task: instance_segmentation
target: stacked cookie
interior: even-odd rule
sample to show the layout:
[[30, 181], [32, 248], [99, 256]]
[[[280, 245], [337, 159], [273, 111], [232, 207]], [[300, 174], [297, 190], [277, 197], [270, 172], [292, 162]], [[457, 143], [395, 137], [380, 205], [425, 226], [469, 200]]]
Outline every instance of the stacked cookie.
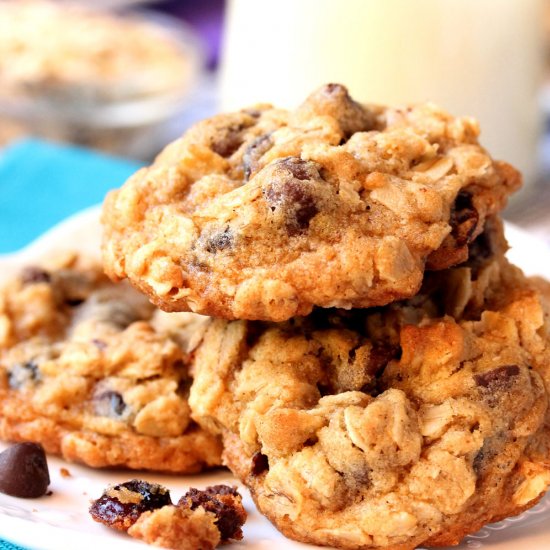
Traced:
[[114, 280], [127, 279], [167, 314], [150, 307], [132, 288], [109, 284], [98, 270], [75, 259], [54, 268], [24, 273], [0, 301], [0, 436], [18, 439], [41, 439], [54, 451], [95, 466], [113, 465], [181, 471], [219, 464], [222, 441], [224, 463], [249, 488], [258, 507], [285, 535], [301, 541], [352, 549], [399, 549], [452, 544], [484, 525], [534, 506], [550, 484], [550, 283], [528, 279], [505, 259], [506, 244], [499, 215], [521, 176], [508, 164], [493, 160], [478, 143], [478, 125], [470, 118], [454, 118], [432, 105], [393, 109], [356, 103], [343, 86], [332, 84], [319, 89], [292, 113], [263, 105], [199, 123], [106, 199], [103, 212], [105, 272]]
[[470, 118], [454, 118], [431, 104], [401, 109], [356, 104], [341, 85], [327, 85], [311, 96], [292, 113], [262, 105], [199, 123], [105, 200], [104, 267], [113, 279], [127, 278], [166, 311], [192, 311], [213, 317], [194, 356], [194, 381], [189, 399], [193, 417], [205, 430], [224, 438], [224, 462], [250, 489], [258, 507], [284, 534], [296, 540], [351, 549], [384, 548], [403, 549], [454, 544], [486, 523], [516, 514], [538, 502], [550, 484], [550, 418], [547, 389], [550, 385], [550, 312], [539, 291], [549, 284], [530, 281], [504, 258], [506, 247], [499, 215], [509, 195], [520, 186], [520, 175], [511, 165], [493, 160], [478, 143], [478, 125]]

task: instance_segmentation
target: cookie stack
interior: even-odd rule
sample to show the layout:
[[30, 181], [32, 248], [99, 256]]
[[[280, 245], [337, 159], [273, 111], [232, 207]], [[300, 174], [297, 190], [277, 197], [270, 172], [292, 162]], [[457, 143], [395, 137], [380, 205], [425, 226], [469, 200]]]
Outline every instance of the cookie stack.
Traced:
[[[505, 259], [506, 244], [499, 215], [509, 195], [520, 186], [520, 175], [511, 165], [493, 160], [479, 144], [477, 123], [470, 118], [454, 118], [433, 105], [393, 108], [358, 104], [341, 85], [329, 84], [314, 93], [292, 113], [263, 105], [200, 122], [106, 199], [103, 212], [105, 272], [114, 280], [127, 279], [155, 304], [168, 312], [189, 311], [213, 317], [190, 326], [194, 336], [181, 359], [195, 378], [189, 390], [149, 387], [149, 400], [183, 394], [191, 416], [185, 426], [215, 444], [221, 437], [224, 463], [249, 488], [259, 510], [286, 535], [296, 540], [350, 549], [398, 549], [455, 544], [485, 524], [518, 513], [536, 504], [550, 484], [550, 299], [550, 283], [528, 279]], [[149, 409], [148, 423], [160, 433], [178, 417], [165, 403]], [[148, 377], [137, 373], [126, 389]], [[125, 402], [132, 397], [113, 387]], [[139, 345], [141, 333], [127, 339]]]
[[547, 390], [550, 386], [549, 310], [534, 283], [506, 261], [502, 225], [498, 217], [508, 197], [520, 184], [520, 175], [511, 165], [493, 160], [477, 141], [479, 128], [472, 118], [454, 118], [431, 104], [399, 109], [357, 104], [342, 85], [329, 84], [314, 93], [292, 113], [262, 105], [199, 123], [105, 200], [104, 213], [104, 267], [113, 279], [127, 278], [166, 311], [189, 310], [214, 317], [194, 355], [194, 381], [189, 399], [193, 417], [204, 429], [223, 438], [225, 464], [248, 486], [258, 507], [284, 534], [299, 541], [355, 549], [453, 545], [486, 523], [519, 513], [537, 502], [550, 484], [550, 419]]

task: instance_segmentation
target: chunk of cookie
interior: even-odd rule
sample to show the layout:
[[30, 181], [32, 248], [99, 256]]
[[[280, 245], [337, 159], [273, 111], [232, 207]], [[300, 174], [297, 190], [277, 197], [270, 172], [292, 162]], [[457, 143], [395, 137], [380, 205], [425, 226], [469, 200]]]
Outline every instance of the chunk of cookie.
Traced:
[[135, 523], [144, 512], [149, 512], [172, 504], [169, 491], [164, 486], [136, 479], [107, 488], [100, 498], [92, 502], [89, 511], [93, 519], [117, 530], [126, 531]]
[[[224, 436], [224, 462], [249, 487], [260, 511], [286, 536], [304, 542], [353, 549], [400, 548], [453, 545], [483, 525], [516, 514], [536, 504], [550, 484], [550, 419], [547, 390], [550, 386], [550, 332], [538, 291], [523, 275], [500, 257], [482, 258], [480, 243], [477, 256], [465, 266], [429, 276], [422, 291], [411, 300], [369, 310], [318, 310], [306, 318], [279, 323], [213, 320], [195, 356], [195, 378], [190, 400], [195, 419], [206, 428]], [[451, 306], [454, 316], [445, 313]]]
[[223, 485], [212, 486], [202, 490], [191, 488], [174, 507], [171, 502], [168, 490], [161, 486], [138, 480], [133, 480], [107, 489], [100, 498], [91, 504], [90, 513], [94, 520], [114, 529], [127, 531], [129, 535], [154, 545], [177, 550], [212, 550], [220, 544], [243, 539], [242, 528], [248, 516], [242, 505], [242, 498], [235, 488]]
[[455, 118], [431, 104], [400, 108], [361, 105], [353, 100], [343, 86], [331, 83], [311, 95], [297, 110], [289, 112], [265, 106], [212, 118], [194, 126], [179, 140], [169, 145], [149, 168], [141, 170], [106, 198], [103, 213], [104, 234], [103, 255], [106, 270], [113, 279], [127, 278], [166, 311], [193, 311], [223, 318], [279, 321], [310, 313], [313, 307], [367, 308], [414, 296], [420, 287], [425, 269], [443, 269], [466, 261], [470, 243], [482, 232], [488, 217], [501, 211], [509, 194], [520, 186], [520, 174], [506, 163], [494, 161], [478, 143], [478, 125], [472, 118]]
[[95, 467], [120, 467], [189, 473], [220, 465], [221, 442], [198, 426], [191, 418], [187, 400], [191, 379], [189, 364], [193, 346], [201, 336], [205, 319], [193, 314], [176, 314], [172, 317], [155, 309], [148, 301], [128, 285], [114, 285], [103, 275], [99, 266], [82, 258], [67, 257], [56, 267], [27, 268], [0, 293], [0, 437], [6, 440], [39, 442], [51, 453]]

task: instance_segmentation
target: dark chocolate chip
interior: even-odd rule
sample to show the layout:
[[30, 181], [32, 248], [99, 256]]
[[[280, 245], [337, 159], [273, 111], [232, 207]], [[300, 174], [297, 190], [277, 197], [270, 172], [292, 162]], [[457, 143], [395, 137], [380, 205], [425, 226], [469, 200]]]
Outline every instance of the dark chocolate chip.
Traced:
[[217, 486], [207, 487], [204, 491], [192, 488], [179, 500], [178, 505], [193, 510], [201, 507], [207, 511], [213, 513], [216, 517], [215, 524], [220, 532], [221, 540], [224, 541], [235, 538], [239, 539], [242, 538], [241, 527], [243, 523], [243, 516], [240, 507], [240, 497], [239, 499], [239, 506], [235, 507], [234, 497], [239, 497], [239, 495], [235, 488], [219, 485]]
[[519, 366], [515, 365], [505, 365], [489, 371], [474, 375], [474, 379], [478, 387], [487, 388], [495, 386], [499, 386], [509, 381], [513, 377], [518, 376], [520, 372]]
[[205, 248], [207, 252], [216, 254], [215, 253], [222, 250], [228, 250], [233, 248], [234, 242], [234, 237], [232, 232], [230, 228], [226, 227], [223, 232], [217, 233], [208, 237], [205, 243]]
[[[135, 479], [107, 489], [100, 498], [92, 502], [89, 511], [94, 520], [116, 529], [125, 531], [136, 522], [142, 513], [160, 508], [172, 504], [169, 491], [161, 485], [149, 483], [145, 481]], [[126, 501], [127, 492], [135, 494], [131, 501]]]
[[42, 445], [34, 443], [19, 443], [0, 453], [0, 492], [16, 497], [27, 498], [36, 498], [46, 494], [50, 479], [46, 457]]
[[27, 266], [21, 273], [20, 278], [23, 284], [29, 284], [48, 283], [51, 281], [51, 277], [49, 273], [43, 269], [39, 267], [33, 266]]
[[260, 136], [254, 140], [247, 148], [243, 156], [243, 171], [246, 180], [250, 179], [251, 175], [257, 172], [259, 168], [259, 159], [274, 145], [271, 137], [271, 133]]
[[10, 369], [8, 377], [8, 382], [11, 388], [18, 389], [28, 384], [38, 382], [41, 378], [41, 374], [38, 365], [33, 361], [28, 361], [28, 362], [16, 364]]
[[121, 394], [115, 391], [108, 390], [94, 396], [94, 407], [95, 413], [99, 416], [112, 417], [110, 418], [121, 419], [127, 412], [127, 407]]
[[251, 475], [258, 476], [265, 472], [269, 470], [269, 464], [267, 456], [258, 451], [252, 457], [251, 462], [252, 460], [251, 469]]

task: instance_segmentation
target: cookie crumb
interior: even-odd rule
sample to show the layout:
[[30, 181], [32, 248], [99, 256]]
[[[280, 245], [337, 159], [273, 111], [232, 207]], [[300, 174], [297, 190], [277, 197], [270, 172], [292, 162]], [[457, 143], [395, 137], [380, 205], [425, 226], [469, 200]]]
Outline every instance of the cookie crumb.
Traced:
[[247, 514], [242, 504], [242, 498], [235, 487], [223, 485], [210, 486], [203, 490], [191, 488], [174, 506], [171, 502], [168, 490], [162, 486], [139, 480], [132, 480], [128, 482], [107, 488], [99, 499], [93, 501], [89, 511], [94, 520], [115, 529], [127, 531], [129, 535], [150, 544], [176, 550], [215, 549], [219, 544], [243, 538], [242, 528], [247, 518]]
[[158, 484], [149, 483], [141, 480], [134, 479], [127, 482], [109, 487], [105, 490], [100, 498], [92, 502], [89, 511], [94, 520], [117, 530], [127, 531], [138, 519], [142, 513], [160, 508], [167, 505], [171, 505], [170, 493], [166, 488]]
[[60, 473], [61, 477], [65, 478], [69, 478], [73, 476], [71, 475], [70, 471], [66, 468], [60, 468]]

